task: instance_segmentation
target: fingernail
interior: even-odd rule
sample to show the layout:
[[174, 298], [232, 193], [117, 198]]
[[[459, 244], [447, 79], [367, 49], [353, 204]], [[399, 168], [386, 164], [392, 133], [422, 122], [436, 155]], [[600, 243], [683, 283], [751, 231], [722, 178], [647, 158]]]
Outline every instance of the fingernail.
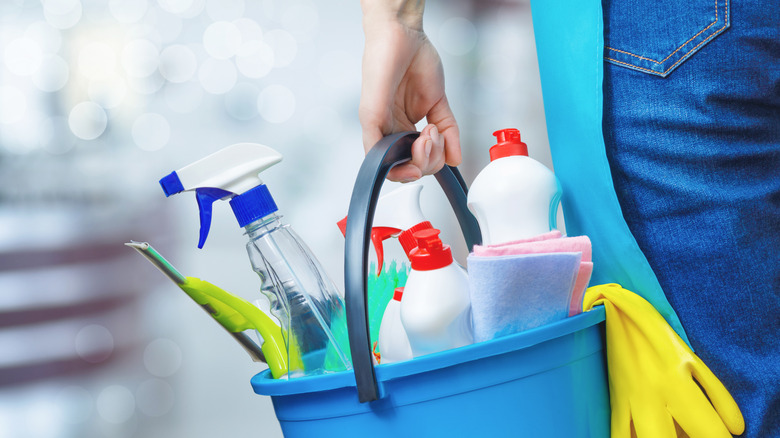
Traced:
[[430, 136], [433, 142], [438, 144], [439, 140], [439, 133], [437, 127], [434, 125], [430, 131]]
[[427, 139], [429, 140], [426, 140], [424, 148], [426, 158], [429, 158], [432, 148], [432, 145], [433, 143], [431, 139]]

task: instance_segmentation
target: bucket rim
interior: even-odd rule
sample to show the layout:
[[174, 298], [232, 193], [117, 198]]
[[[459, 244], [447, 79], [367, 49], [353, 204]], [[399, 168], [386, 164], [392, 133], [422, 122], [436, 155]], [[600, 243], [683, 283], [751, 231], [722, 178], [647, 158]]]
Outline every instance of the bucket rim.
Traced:
[[[532, 346], [577, 332], [605, 321], [605, 312], [603, 306], [597, 306], [591, 310], [556, 322], [514, 334], [437, 353], [430, 354], [406, 361], [389, 364], [379, 364], [375, 368], [378, 381], [385, 381], [444, 368], [466, 362], [479, 360]], [[255, 393], [260, 395], [281, 396], [331, 390], [356, 386], [354, 370], [350, 370], [313, 376], [299, 377], [291, 380], [281, 379], [273, 379], [268, 369], [252, 377], [251, 384]]]

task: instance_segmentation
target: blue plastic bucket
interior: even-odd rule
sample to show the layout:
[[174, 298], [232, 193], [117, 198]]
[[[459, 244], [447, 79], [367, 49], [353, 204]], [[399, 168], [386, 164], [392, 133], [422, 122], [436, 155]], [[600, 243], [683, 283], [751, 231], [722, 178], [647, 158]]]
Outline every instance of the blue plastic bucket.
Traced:
[[[349, 208], [345, 244], [345, 299], [350, 348], [354, 371], [275, 381], [268, 371], [256, 375], [251, 382], [256, 394], [271, 396], [277, 417], [286, 438], [307, 438], [316, 436], [409, 438], [435, 436], [519, 436], [553, 438], [608, 438], [610, 411], [603, 336], [604, 312], [601, 308], [525, 332], [393, 364], [373, 366], [367, 319], [366, 300], [367, 268], [370, 227], [380, 188], [389, 169], [411, 158], [411, 144], [418, 134], [409, 132], [386, 136], [368, 153], [358, 175]], [[435, 175], [454, 210], [469, 249], [480, 240], [480, 228], [466, 206], [467, 186], [456, 169], [446, 166]]]
[[276, 414], [284, 434], [287, 438], [320, 436], [361, 437], [481, 436], [578, 437], [605, 438], [609, 436], [610, 411], [602, 329], [604, 318], [603, 307], [592, 311], [526, 332], [394, 364], [378, 365], [375, 369], [383, 397], [373, 402], [359, 404], [354, 372], [345, 372], [288, 380], [274, 380], [268, 371], [256, 375], [251, 382], [256, 393], [271, 396]]

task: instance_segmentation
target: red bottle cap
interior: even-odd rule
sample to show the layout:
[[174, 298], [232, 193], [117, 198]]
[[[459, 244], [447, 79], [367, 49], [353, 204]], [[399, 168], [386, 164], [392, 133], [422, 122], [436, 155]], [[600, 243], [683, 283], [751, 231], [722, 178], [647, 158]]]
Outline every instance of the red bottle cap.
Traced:
[[418, 246], [417, 241], [414, 236], [416, 232], [424, 230], [433, 228], [432, 224], [428, 221], [424, 221], [419, 223], [408, 229], [400, 233], [398, 240], [402, 247], [407, 257], [410, 256], [412, 250]]
[[497, 143], [489, 149], [491, 161], [493, 161], [500, 158], [519, 155], [528, 156], [527, 145], [521, 141], [520, 133], [518, 129], [510, 128], [496, 131], [492, 134], [497, 138]]
[[396, 288], [394, 293], [393, 300], [401, 302], [400, 301], [402, 300], [403, 290], [404, 292], [404, 287], [400, 287]]
[[436, 270], [447, 266], [453, 262], [451, 251], [449, 245], [444, 245], [439, 237], [440, 230], [432, 228], [425, 230], [419, 231], [414, 234], [418, 246], [411, 252], [410, 256], [411, 266], [413, 270], [422, 271]]

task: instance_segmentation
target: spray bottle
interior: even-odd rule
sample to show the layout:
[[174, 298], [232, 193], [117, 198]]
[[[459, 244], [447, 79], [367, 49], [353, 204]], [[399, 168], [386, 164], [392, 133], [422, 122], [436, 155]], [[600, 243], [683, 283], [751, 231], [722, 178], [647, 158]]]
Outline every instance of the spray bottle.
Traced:
[[[210, 228], [213, 202], [228, 199], [239, 225], [244, 228], [249, 239], [246, 247], [254, 271], [260, 276], [262, 283], [261, 290], [270, 300], [272, 313], [282, 324], [282, 330], [288, 355], [290, 368], [288, 377], [317, 374], [329, 371], [340, 371], [352, 367], [344, 352], [349, 347], [335, 342], [333, 332], [342, 330], [332, 325], [345, 323], [343, 297], [309, 249], [290, 226], [282, 222], [276, 205], [267, 187], [257, 175], [282, 160], [281, 154], [267, 146], [250, 143], [240, 143], [225, 148], [162, 178], [160, 183], [167, 197], [185, 191], [195, 191], [200, 211], [200, 236], [198, 247], [203, 247]], [[325, 365], [326, 350], [330, 358], [335, 353], [339, 360]]]
[[[383, 242], [392, 236], [398, 239], [408, 259], [411, 252], [418, 245], [413, 236], [415, 232], [433, 228], [430, 222], [424, 217], [420, 207], [420, 194], [423, 187], [421, 184], [405, 184], [387, 194], [380, 197], [377, 202], [372, 226], [371, 239], [377, 255], [378, 275], [382, 270], [384, 253]], [[346, 234], [346, 217], [337, 223], [343, 235]]]
[[557, 213], [562, 191], [559, 183], [553, 172], [544, 165], [528, 156], [527, 145], [521, 141], [520, 132], [516, 129], [505, 129], [494, 132], [498, 142], [490, 150], [491, 161], [475, 178], [468, 193], [467, 204], [479, 223], [483, 245], [499, 244], [528, 238], [549, 232], [557, 227]]

